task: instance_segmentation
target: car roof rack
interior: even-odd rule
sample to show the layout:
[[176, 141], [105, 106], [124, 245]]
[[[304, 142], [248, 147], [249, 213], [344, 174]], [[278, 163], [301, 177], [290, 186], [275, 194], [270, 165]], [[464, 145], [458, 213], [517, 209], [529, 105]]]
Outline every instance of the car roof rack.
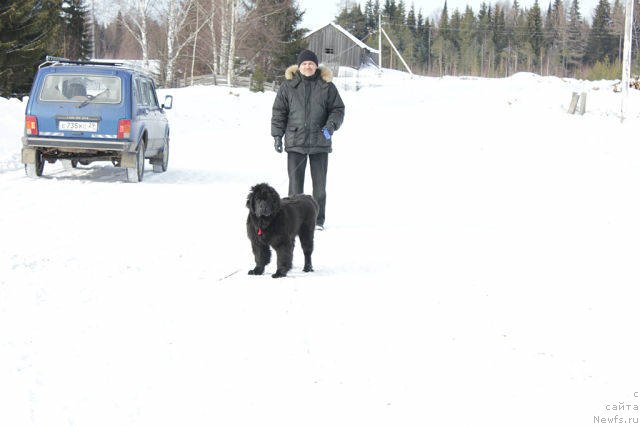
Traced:
[[86, 65], [96, 65], [119, 66], [124, 66], [123, 62], [106, 62], [71, 60], [64, 58], [47, 55], [44, 62], [38, 66], [41, 68], [58, 64], [63, 64]]
[[100, 59], [96, 60], [83, 61], [77, 60], [71, 60], [64, 58], [48, 55], [47, 55], [44, 62], [39, 65], [38, 69], [51, 66], [63, 66], [67, 64], [72, 65], [103, 66], [115, 66], [120, 67], [123, 69], [134, 71], [144, 75], [157, 81], [157, 75], [150, 70], [139, 66], [139, 65], [122, 61], [120, 62]]

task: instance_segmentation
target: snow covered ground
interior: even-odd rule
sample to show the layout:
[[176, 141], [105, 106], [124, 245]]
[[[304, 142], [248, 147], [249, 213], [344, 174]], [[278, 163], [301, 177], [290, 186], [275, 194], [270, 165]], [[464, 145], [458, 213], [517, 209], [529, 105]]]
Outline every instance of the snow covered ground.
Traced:
[[[619, 123], [620, 96], [611, 90], [612, 82], [587, 82], [523, 74], [504, 79], [454, 78], [406, 78], [405, 74], [388, 72], [385, 76], [347, 77], [337, 83], [347, 106], [345, 124], [335, 135], [328, 176], [327, 230], [316, 234], [315, 273], [302, 273], [302, 252], [296, 247], [293, 270], [286, 279], [272, 280], [273, 263], [261, 278], [245, 274], [254, 265], [244, 226], [249, 186], [264, 181], [287, 193], [286, 156], [274, 152], [269, 127], [274, 94], [219, 87], [197, 87], [161, 91], [173, 94], [171, 155], [168, 173], [154, 175], [149, 164], [142, 184], [124, 184], [124, 171], [101, 162], [69, 171], [47, 163], [42, 179], [26, 178], [19, 159], [24, 103], [0, 99], [0, 425], [128, 426], [133, 425], [590, 425], [615, 416], [638, 424], [640, 396], [638, 289], [640, 282], [640, 93], [630, 93], [629, 119]], [[588, 92], [585, 116], [566, 114], [572, 91]]]

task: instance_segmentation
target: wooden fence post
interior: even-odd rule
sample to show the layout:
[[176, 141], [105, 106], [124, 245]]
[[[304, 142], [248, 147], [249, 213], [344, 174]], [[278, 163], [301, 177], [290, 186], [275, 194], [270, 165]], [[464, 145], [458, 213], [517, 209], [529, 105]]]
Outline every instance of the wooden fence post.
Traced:
[[580, 96], [580, 102], [578, 110], [579, 114], [582, 115], [585, 113], [586, 105], [586, 100], [587, 94], [586, 92], [582, 92]]
[[577, 92], [573, 92], [572, 95], [572, 97], [568, 111], [569, 114], [574, 114], [575, 112], [579, 97], [578, 93]]

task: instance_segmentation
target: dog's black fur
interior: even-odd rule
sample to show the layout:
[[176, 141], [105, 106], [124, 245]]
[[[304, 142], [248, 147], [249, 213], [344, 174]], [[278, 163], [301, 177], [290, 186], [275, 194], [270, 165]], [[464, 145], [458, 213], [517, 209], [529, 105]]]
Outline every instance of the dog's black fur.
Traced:
[[249, 210], [247, 221], [247, 233], [251, 242], [256, 264], [255, 268], [249, 271], [249, 275], [261, 275], [271, 258], [271, 246], [277, 253], [277, 271], [271, 276], [275, 278], [284, 277], [292, 266], [293, 253], [296, 234], [299, 237], [305, 258], [303, 271], [308, 272], [313, 271], [311, 257], [313, 246], [315, 226], [318, 212], [318, 205], [312, 196], [301, 194], [281, 199], [275, 189], [265, 183], [261, 183], [252, 187], [247, 199], [246, 205]]

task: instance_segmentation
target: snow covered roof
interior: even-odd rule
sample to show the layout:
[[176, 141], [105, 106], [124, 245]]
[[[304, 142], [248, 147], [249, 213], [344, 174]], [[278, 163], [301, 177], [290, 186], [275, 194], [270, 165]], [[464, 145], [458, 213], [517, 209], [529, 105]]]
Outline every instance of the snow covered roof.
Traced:
[[316, 32], [319, 31], [329, 25], [333, 26], [335, 28], [346, 36], [361, 48], [365, 49], [375, 54], [379, 53], [379, 51], [367, 45], [357, 38], [352, 34], [348, 31], [339, 25], [331, 22], [330, 23], [319, 28], [309, 33], [307, 37]]

